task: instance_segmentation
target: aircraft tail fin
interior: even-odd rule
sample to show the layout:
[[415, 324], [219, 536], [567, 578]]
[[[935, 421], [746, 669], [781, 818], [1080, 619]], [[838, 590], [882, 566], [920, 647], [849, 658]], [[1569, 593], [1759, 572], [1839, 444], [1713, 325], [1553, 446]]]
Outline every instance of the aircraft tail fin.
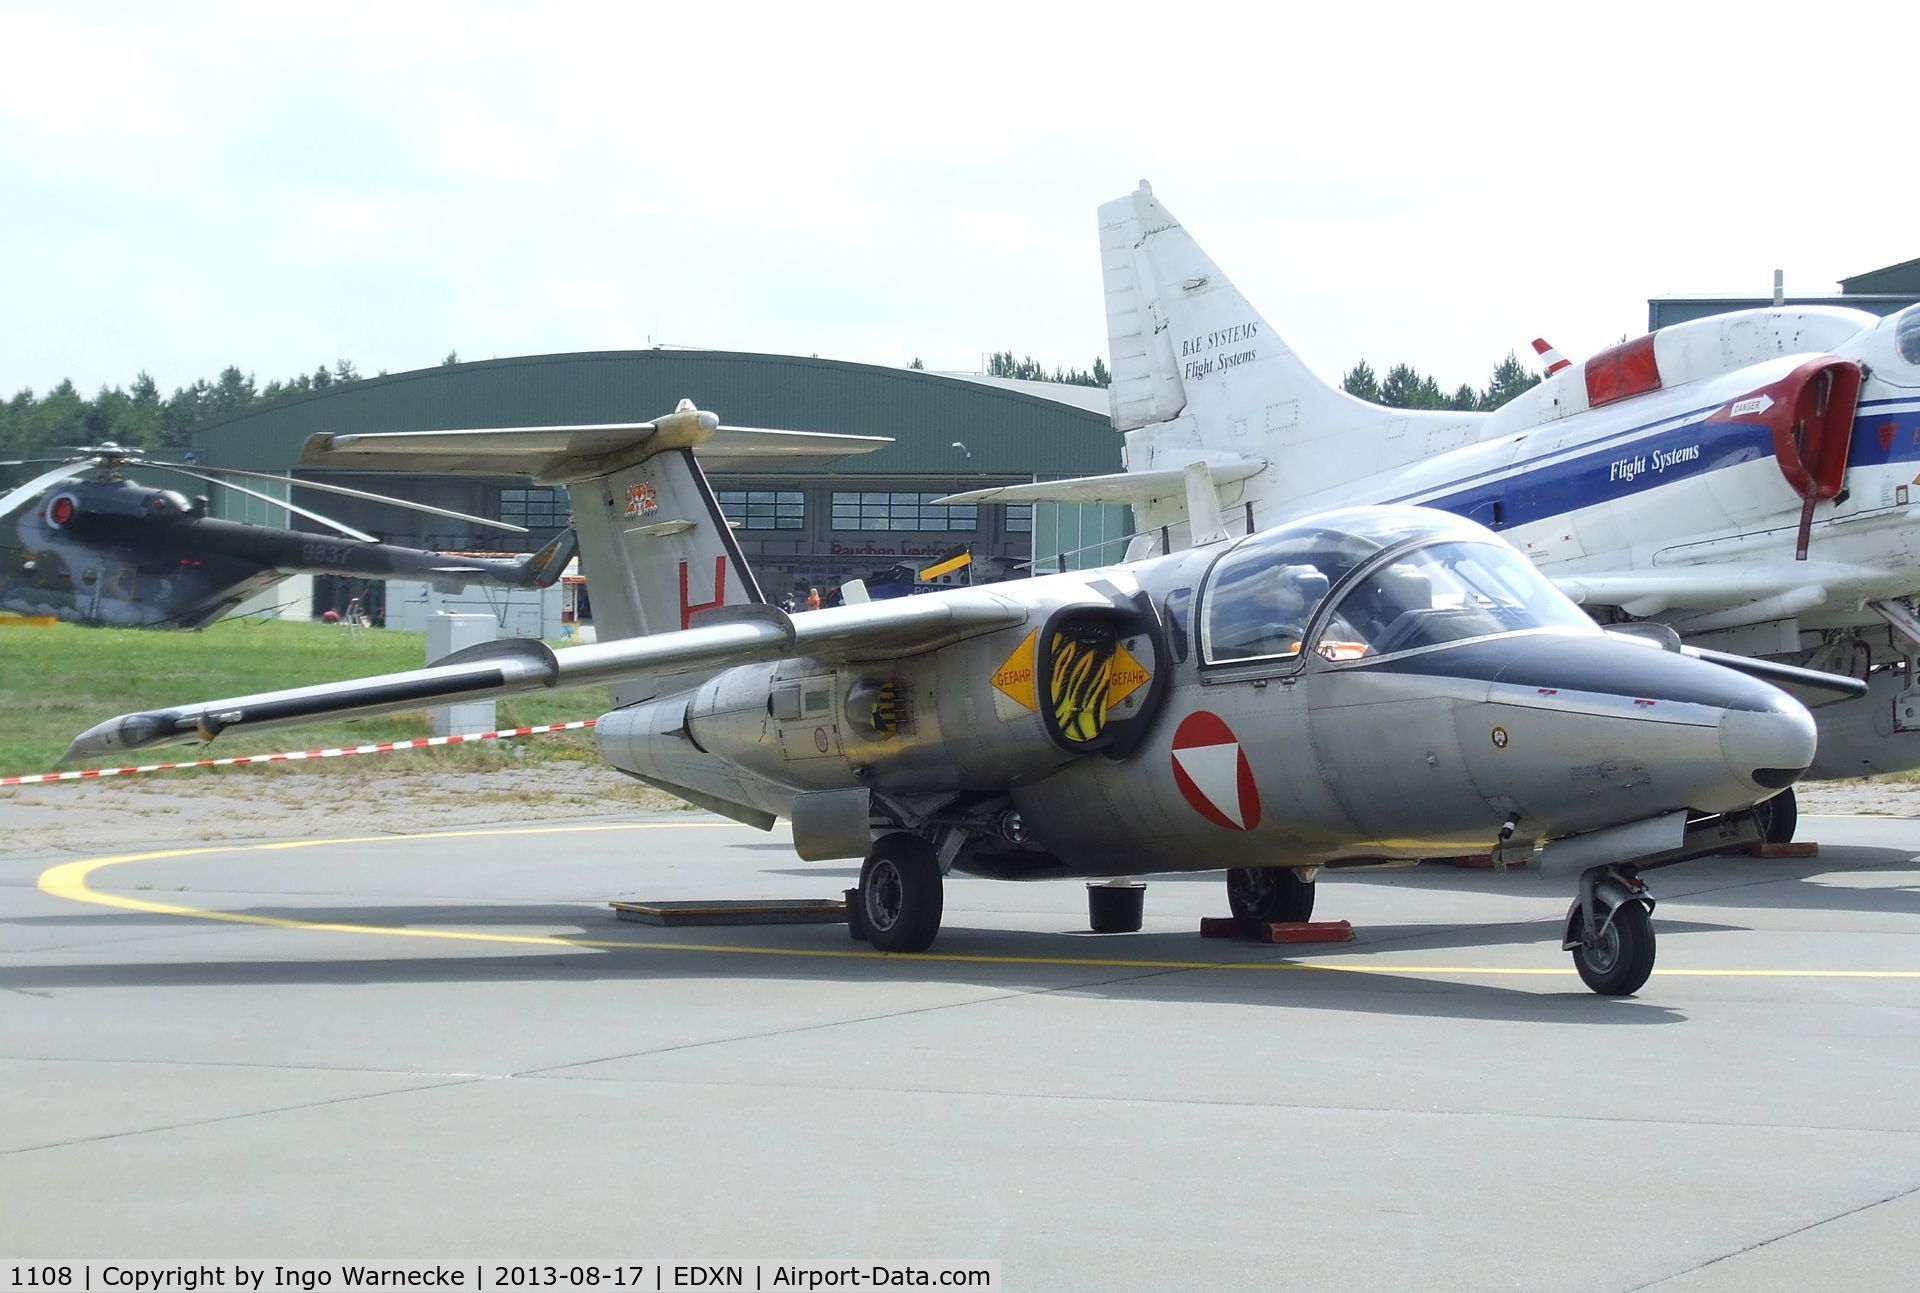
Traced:
[[690, 444], [665, 449], [614, 471], [570, 482], [576, 526], [580, 534], [597, 635], [601, 641], [686, 629], [695, 613], [724, 606], [765, 604], [766, 600], [731, 531]]
[[[766, 602], [723, 514], [695, 451], [711, 466], [736, 469], [772, 459], [827, 461], [885, 446], [887, 439], [720, 426], [717, 416], [683, 400], [673, 413], [648, 422], [586, 427], [546, 427], [312, 436], [302, 450], [302, 465], [357, 470], [453, 470], [525, 475], [570, 487], [576, 536], [592, 603], [597, 640], [604, 642], [684, 629], [700, 611]], [[565, 564], [560, 539], [528, 560], [529, 567], [557, 574]]]
[[1253, 455], [1281, 446], [1298, 426], [1380, 412], [1314, 376], [1142, 181], [1137, 191], [1101, 206], [1099, 213], [1101, 254], [1108, 325], [1114, 427], [1121, 432], [1191, 416], [1204, 447]]
[[544, 589], [550, 587], [559, 580], [568, 564], [578, 552], [579, 545], [577, 532], [569, 527], [534, 553], [521, 560], [520, 569], [527, 585]]

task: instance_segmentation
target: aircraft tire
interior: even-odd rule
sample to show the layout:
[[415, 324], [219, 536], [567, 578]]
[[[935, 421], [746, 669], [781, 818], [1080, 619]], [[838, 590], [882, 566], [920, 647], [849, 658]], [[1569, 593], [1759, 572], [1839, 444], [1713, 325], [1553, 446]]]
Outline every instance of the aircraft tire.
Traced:
[[1795, 788], [1790, 787], [1764, 802], [1756, 807], [1764, 843], [1783, 844], [1791, 842], [1797, 827], [1797, 800]]
[[1228, 870], [1226, 882], [1230, 909], [1246, 937], [1259, 938], [1264, 925], [1271, 923], [1295, 923], [1310, 920], [1314, 905], [1315, 884], [1301, 879], [1297, 870], [1284, 867], [1234, 868]]
[[860, 889], [856, 888], [844, 891], [844, 900], [847, 910], [849, 937], [856, 942], [867, 942], [867, 937], [861, 911]]
[[1655, 962], [1656, 944], [1650, 915], [1644, 903], [1630, 900], [1616, 910], [1606, 932], [1597, 945], [1576, 947], [1572, 952], [1577, 972], [1590, 989], [1602, 995], [1625, 996], [1637, 992], [1649, 978]]
[[903, 954], [925, 951], [937, 936], [943, 912], [943, 878], [932, 848], [913, 834], [897, 832], [880, 837], [863, 865], [859, 885], [860, 917], [867, 941], [878, 950]]

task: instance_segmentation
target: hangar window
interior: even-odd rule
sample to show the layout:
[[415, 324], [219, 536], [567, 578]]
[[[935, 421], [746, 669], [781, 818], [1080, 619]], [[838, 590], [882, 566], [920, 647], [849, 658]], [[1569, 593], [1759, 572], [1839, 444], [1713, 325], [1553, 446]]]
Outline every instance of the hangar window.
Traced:
[[804, 494], [800, 491], [720, 490], [715, 493], [725, 519], [738, 527], [750, 530], [796, 530], [804, 528]]
[[933, 501], [943, 497], [941, 493], [882, 491], [837, 491], [832, 494], [832, 528], [836, 531], [975, 531], [977, 524], [977, 504], [940, 505]]
[[1005, 528], [1007, 532], [1031, 532], [1033, 528], [1033, 503], [1025, 504], [1010, 504], [1005, 507]]
[[500, 493], [500, 520], [532, 530], [564, 528], [571, 520], [570, 496], [564, 487], [502, 489]]

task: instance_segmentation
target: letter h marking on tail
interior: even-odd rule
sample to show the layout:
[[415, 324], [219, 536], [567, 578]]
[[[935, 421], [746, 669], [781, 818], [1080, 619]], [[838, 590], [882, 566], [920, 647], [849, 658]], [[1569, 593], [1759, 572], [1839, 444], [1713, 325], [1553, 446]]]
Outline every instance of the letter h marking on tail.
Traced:
[[725, 554], [714, 557], [714, 600], [698, 604], [689, 604], [689, 563], [683, 559], [679, 564], [679, 594], [681, 629], [689, 628], [692, 613], [719, 607], [725, 604], [726, 558]]

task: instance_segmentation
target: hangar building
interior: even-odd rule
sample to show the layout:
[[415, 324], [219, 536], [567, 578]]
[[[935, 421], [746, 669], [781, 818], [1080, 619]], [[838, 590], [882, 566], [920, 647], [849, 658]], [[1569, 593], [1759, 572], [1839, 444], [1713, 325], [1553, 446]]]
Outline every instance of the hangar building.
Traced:
[[[727, 424], [892, 437], [893, 445], [820, 468], [764, 468], [751, 475], [714, 475], [714, 490], [769, 597], [874, 575], [967, 545], [974, 554], [975, 579], [1011, 578], [1029, 565], [1081, 567], [1118, 559], [1130, 526], [1129, 508], [1111, 505], [943, 506], [931, 501], [963, 488], [1120, 471], [1121, 437], [1111, 430], [1104, 389], [939, 374], [814, 358], [729, 352], [655, 349], [532, 356], [448, 365], [346, 383], [194, 428], [193, 449], [203, 464], [293, 475], [294, 502], [390, 541], [445, 550], [532, 550], [568, 523], [567, 491], [509, 477], [313, 472], [294, 466], [310, 434], [605, 423], [647, 420], [689, 398]], [[531, 533], [520, 536], [297, 487], [303, 476], [525, 525]], [[287, 524], [279, 509], [228, 489], [215, 489], [214, 513], [260, 523]], [[348, 594], [323, 583], [318, 598], [330, 606]]]
[[[1779, 304], [1787, 306], [1822, 305], [1853, 307], [1887, 317], [1920, 301], [1920, 258], [1839, 280], [1840, 293], [1833, 295], [1782, 296]], [[1666, 296], [1648, 299], [1648, 331], [1652, 331], [1671, 324], [1742, 309], [1765, 308], [1776, 304], [1772, 298]]]

